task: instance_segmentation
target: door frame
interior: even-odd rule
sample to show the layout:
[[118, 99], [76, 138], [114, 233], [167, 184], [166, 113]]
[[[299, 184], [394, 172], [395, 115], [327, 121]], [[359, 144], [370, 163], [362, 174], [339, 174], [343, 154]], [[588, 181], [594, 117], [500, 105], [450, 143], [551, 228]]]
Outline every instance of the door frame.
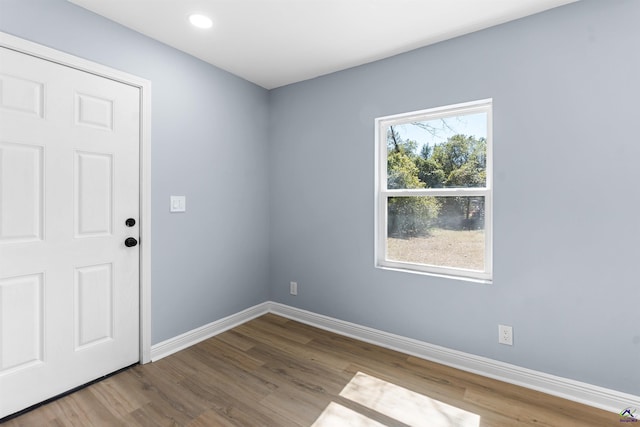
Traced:
[[136, 87], [140, 90], [140, 163], [139, 167], [140, 195], [140, 234], [139, 287], [140, 299], [139, 314], [140, 318], [139, 345], [139, 361], [144, 364], [151, 361], [151, 232], [151, 87], [151, 81], [124, 72], [17, 37], [0, 31], [0, 46], [49, 61]]

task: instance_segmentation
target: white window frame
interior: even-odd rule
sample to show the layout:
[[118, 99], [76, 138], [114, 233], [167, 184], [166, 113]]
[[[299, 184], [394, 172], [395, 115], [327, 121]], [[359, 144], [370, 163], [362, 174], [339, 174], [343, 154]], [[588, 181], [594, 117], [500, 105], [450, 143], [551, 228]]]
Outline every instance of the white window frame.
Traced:
[[[375, 265], [379, 268], [395, 270], [468, 280], [484, 283], [492, 283], [492, 255], [493, 179], [493, 172], [492, 98], [476, 101], [382, 117], [375, 119], [376, 168], [375, 251]], [[487, 113], [486, 162], [486, 187], [468, 188], [387, 189], [387, 130], [390, 126], [470, 114]], [[485, 200], [485, 217], [484, 230], [485, 234], [484, 271], [473, 270], [433, 265], [427, 265], [408, 262], [392, 261], [387, 259], [387, 202], [390, 197], [400, 197], [402, 196], [414, 197], [423, 196], [483, 196]]]

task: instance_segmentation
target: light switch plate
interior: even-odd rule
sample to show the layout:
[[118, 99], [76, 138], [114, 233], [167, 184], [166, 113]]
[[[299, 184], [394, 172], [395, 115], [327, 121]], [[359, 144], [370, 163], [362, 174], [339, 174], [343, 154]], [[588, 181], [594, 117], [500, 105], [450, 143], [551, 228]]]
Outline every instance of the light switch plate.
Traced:
[[186, 197], [184, 196], [170, 196], [170, 212], [186, 212]]

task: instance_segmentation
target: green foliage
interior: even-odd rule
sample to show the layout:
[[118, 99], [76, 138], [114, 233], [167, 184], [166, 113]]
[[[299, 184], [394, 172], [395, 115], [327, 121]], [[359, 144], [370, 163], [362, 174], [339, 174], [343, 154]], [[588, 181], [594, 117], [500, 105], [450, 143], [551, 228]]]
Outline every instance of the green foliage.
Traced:
[[438, 162], [431, 158], [418, 157], [414, 160], [418, 170], [418, 179], [425, 184], [426, 188], [439, 188], [443, 187], [446, 180], [446, 176], [442, 167]]
[[427, 233], [435, 224], [440, 208], [440, 204], [437, 198], [433, 197], [394, 197], [389, 199], [388, 204], [388, 220], [387, 227], [389, 236], [406, 238], [429, 234]]
[[445, 142], [434, 146], [431, 158], [441, 167], [446, 177], [444, 184], [445, 187], [471, 187], [484, 186], [486, 175], [486, 140], [483, 138], [477, 140], [474, 137], [462, 135], [454, 135]]
[[419, 179], [419, 170], [414, 161], [404, 150], [388, 152], [387, 161], [387, 169], [388, 173], [387, 178], [387, 184], [389, 189], [426, 188], [426, 184]]
[[[445, 142], [433, 146], [423, 145], [417, 154], [418, 146], [416, 141], [402, 139], [392, 126], [387, 133], [387, 175], [388, 189], [405, 189], [463, 187], [483, 187], [486, 183], [486, 139], [459, 134], [452, 136]], [[476, 197], [397, 197], [389, 199], [388, 212], [388, 232], [390, 236], [409, 237], [428, 233], [433, 226], [452, 229], [475, 229], [484, 227], [484, 199]]]
[[[438, 215], [439, 204], [434, 197], [401, 197], [397, 198], [390, 198], [388, 202], [388, 235], [407, 237], [428, 233]], [[403, 142], [391, 127], [388, 137], [387, 174], [387, 184], [389, 189], [426, 188], [426, 184], [419, 177], [419, 169], [416, 163], [416, 157], [414, 153], [417, 148], [417, 142], [409, 140]]]

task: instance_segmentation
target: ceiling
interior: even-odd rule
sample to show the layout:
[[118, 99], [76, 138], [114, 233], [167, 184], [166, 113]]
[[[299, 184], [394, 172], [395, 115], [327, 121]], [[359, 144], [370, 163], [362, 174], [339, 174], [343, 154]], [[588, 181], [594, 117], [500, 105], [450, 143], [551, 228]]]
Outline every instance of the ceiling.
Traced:
[[[421, 47], [573, 2], [578, 0], [107, 0], [68, 0], [73, 3], [255, 83], [267, 89], [271, 89], [388, 57]], [[207, 14], [214, 21], [211, 29], [199, 29], [191, 26], [187, 17], [193, 13]]]

